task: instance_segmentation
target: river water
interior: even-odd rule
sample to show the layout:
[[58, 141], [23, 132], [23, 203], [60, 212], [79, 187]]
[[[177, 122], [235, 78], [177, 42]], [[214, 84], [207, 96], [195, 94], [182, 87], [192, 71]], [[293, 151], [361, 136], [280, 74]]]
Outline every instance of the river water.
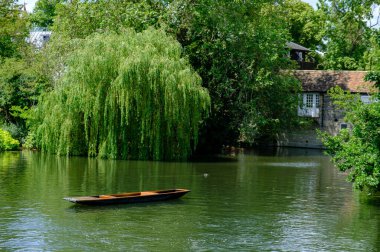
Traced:
[[[0, 153], [0, 251], [253, 251], [380, 251], [380, 201], [364, 199], [363, 195], [353, 191], [351, 185], [345, 181], [346, 175], [336, 171], [328, 158], [318, 151], [298, 149], [279, 149], [274, 150], [239, 153], [227, 159], [187, 163], [167, 162], [114, 161], [83, 158], [69, 158], [30, 152], [14, 152]], [[187, 188], [192, 191], [179, 200], [129, 205], [118, 205], [102, 207], [89, 207], [77, 206], [61, 199], [68, 196], [90, 195], [169, 188]]]

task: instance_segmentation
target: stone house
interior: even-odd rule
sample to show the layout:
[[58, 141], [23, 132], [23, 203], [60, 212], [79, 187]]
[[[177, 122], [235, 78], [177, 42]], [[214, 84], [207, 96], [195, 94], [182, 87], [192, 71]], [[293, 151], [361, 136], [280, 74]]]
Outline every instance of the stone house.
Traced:
[[361, 100], [365, 103], [370, 102], [370, 95], [374, 88], [372, 83], [364, 81], [364, 78], [367, 73], [366, 71], [339, 71], [317, 70], [296, 70], [293, 75], [301, 81], [303, 92], [300, 98], [301, 102], [298, 108], [298, 116], [312, 118], [314, 124], [307, 129], [288, 131], [278, 135], [277, 140], [277, 146], [317, 148], [324, 148], [316, 133], [316, 128], [331, 134], [336, 135], [341, 129], [351, 127], [348, 123], [344, 121], [344, 113], [336, 108], [333, 104], [327, 92], [331, 87], [339, 86], [344, 90], [354, 93], [360, 94]]

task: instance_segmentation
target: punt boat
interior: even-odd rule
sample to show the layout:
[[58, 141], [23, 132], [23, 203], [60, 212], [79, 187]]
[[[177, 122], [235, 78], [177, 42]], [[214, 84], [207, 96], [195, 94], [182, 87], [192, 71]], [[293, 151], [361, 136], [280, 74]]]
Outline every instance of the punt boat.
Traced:
[[74, 203], [88, 205], [103, 205], [118, 204], [137, 203], [158, 201], [176, 199], [191, 191], [186, 189], [170, 189], [168, 190], [157, 190], [153, 191], [133, 192], [115, 194], [111, 194], [91, 196], [69, 197], [63, 199]]

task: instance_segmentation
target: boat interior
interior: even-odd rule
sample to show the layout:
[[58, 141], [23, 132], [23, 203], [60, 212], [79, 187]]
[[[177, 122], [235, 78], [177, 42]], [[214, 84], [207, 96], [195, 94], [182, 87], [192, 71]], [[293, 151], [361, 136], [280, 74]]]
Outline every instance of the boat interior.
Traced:
[[123, 197], [140, 196], [146, 196], [160, 194], [174, 192], [178, 190], [163, 190], [161, 191], [150, 191], [142, 192], [124, 193], [118, 194], [102, 195], [96, 196], [100, 199], [107, 199]]

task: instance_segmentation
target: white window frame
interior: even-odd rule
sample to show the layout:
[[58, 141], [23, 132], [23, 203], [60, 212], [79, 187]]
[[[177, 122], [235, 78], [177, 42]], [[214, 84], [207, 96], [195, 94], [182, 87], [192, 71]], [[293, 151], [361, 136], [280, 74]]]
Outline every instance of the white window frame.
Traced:
[[307, 117], [311, 117], [315, 118], [319, 117], [320, 111], [320, 94], [318, 93], [303, 93], [302, 96], [301, 102], [302, 100], [302, 102], [298, 108], [298, 115], [300, 116]]

